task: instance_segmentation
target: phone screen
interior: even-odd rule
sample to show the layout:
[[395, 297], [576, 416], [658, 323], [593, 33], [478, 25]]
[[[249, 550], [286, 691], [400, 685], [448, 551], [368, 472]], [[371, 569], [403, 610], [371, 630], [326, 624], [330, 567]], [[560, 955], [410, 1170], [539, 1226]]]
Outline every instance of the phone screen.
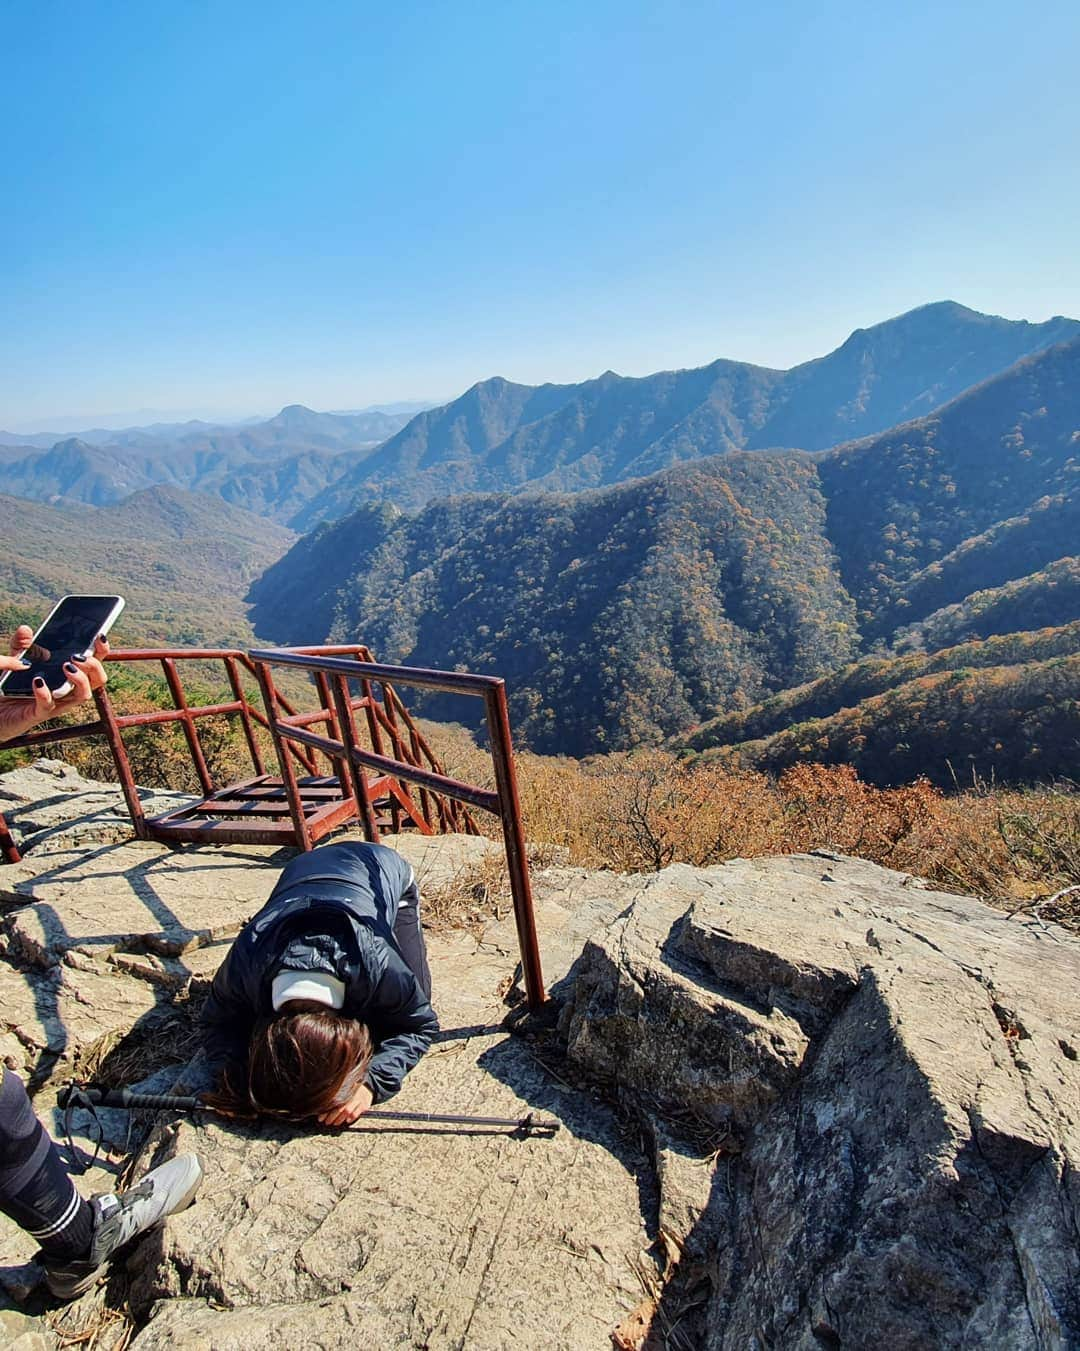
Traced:
[[9, 672], [1, 684], [4, 696], [33, 696], [32, 682], [36, 676], [43, 676], [49, 689], [56, 690], [69, 682], [62, 665], [74, 655], [80, 658], [92, 651], [95, 638], [105, 630], [121, 604], [118, 596], [70, 596], [62, 600], [35, 636], [32, 645], [23, 655], [23, 660], [31, 663], [27, 670]]

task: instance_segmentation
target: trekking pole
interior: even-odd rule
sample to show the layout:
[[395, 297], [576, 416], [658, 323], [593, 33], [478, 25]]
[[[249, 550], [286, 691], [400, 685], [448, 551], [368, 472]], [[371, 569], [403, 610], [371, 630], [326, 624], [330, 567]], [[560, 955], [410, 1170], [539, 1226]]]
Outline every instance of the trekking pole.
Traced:
[[[58, 1093], [58, 1104], [68, 1116], [73, 1109], [81, 1107], [95, 1113], [97, 1107], [132, 1110], [142, 1108], [184, 1111], [209, 1111], [231, 1119], [230, 1114], [214, 1108], [197, 1095], [146, 1093], [126, 1088], [106, 1089], [72, 1083]], [[532, 1112], [521, 1118], [512, 1118], [415, 1112], [375, 1108], [364, 1113], [364, 1118], [448, 1126], [474, 1126], [503, 1131], [521, 1137], [536, 1135], [542, 1138], [552, 1138], [562, 1125], [557, 1119], [541, 1117]]]

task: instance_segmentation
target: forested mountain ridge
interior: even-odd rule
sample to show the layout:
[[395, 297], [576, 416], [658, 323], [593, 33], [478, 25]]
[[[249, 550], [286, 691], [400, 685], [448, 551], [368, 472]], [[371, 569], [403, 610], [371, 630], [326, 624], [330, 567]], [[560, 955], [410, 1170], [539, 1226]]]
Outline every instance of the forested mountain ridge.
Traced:
[[996, 523], [988, 529], [964, 540], [961, 544], [910, 577], [901, 590], [901, 603], [882, 616], [883, 625], [910, 617], [926, 617], [947, 606], [959, 603], [976, 591], [1002, 586], [1017, 578], [1033, 573], [1074, 552], [1080, 539], [1080, 481], [1068, 491], [1039, 497], [1026, 511]]
[[440, 496], [467, 491], [578, 490], [645, 475], [679, 462], [737, 450], [788, 447], [818, 450], [877, 432], [926, 413], [1023, 358], [1080, 334], [1080, 322], [1060, 317], [1037, 325], [982, 315], [951, 302], [939, 302], [857, 332], [833, 353], [784, 372], [724, 359], [699, 368], [631, 378], [609, 373], [578, 385], [521, 386], [498, 378], [479, 383], [449, 405], [422, 413], [371, 455], [351, 466], [291, 521], [300, 530], [339, 516], [364, 499], [380, 495], [412, 510]]
[[1002, 522], [1049, 510], [1042, 498], [1062, 499], [1054, 520], [1061, 523], [1071, 518], [1080, 484], [1080, 338], [1028, 358], [945, 406], [933, 415], [893, 429], [883, 435], [826, 453], [818, 459], [821, 485], [828, 502], [828, 533], [836, 548], [845, 585], [857, 601], [865, 638], [887, 637], [900, 625], [925, 617], [930, 592], [926, 585], [929, 570], [939, 562], [943, 572], [953, 553], [998, 527], [998, 568], [1016, 577], [1031, 569], [1006, 565], [1006, 558], [1025, 546], [1023, 528], [1001, 529]]
[[783, 691], [751, 707], [725, 713], [671, 740], [673, 749], [701, 752], [717, 747], [763, 742], [802, 724], [823, 721], [892, 690], [947, 672], [1021, 666], [1080, 655], [1080, 619], [1061, 626], [976, 639], [932, 652], [913, 652], [898, 656], [864, 657], [813, 681]]
[[[507, 679], [517, 731], [536, 749], [576, 752], [654, 741], [729, 699], [749, 703], [764, 692], [833, 668], [854, 651], [853, 607], [839, 585], [834, 560], [823, 532], [824, 508], [810, 457], [793, 454], [718, 456], [610, 488], [579, 493], [463, 497], [406, 516], [389, 506], [371, 506], [306, 538], [252, 587], [254, 626], [276, 641], [303, 641], [332, 614], [331, 639], [360, 635], [385, 660], [497, 673]], [[435, 700], [428, 711], [446, 712]]]
[[[971, 593], [962, 601], [935, 611], [920, 622], [899, 631], [895, 638], [899, 647], [913, 645], [926, 650], [934, 650], [974, 638], [981, 638], [1067, 623], [1080, 612], [1080, 557], [1072, 556], [1058, 559], [1043, 569], [1000, 585]], [[1074, 539], [1074, 545], [1080, 548], [1080, 541]]]
[[972, 786], [981, 783], [1074, 779], [1080, 751], [1080, 653], [1018, 664], [945, 670], [912, 679], [821, 718], [794, 724], [760, 741], [746, 741], [709, 750], [708, 755], [729, 756], [749, 767], [779, 772], [797, 763], [849, 764], [870, 784], [892, 785], [923, 777], [940, 786]]
[[231, 427], [198, 422], [88, 432], [50, 442], [44, 433], [21, 439], [0, 432], [0, 456], [0, 491], [44, 501], [77, 500], [100, 506], [120, 501], [131, 492], [160, 483], [208, 494], [302, 530], [344, 515], [362, 500], [384, 497], [411, 509], [461, 491], [579, 490], [643, 476], [677, 463], [737, 450], [788, 447], [818, 450], [877, 432], [933, 409], [1021, 358], [1080, 333], [1080, 322], [1059, 317], [1037, 325], [979, 314], [951, 302], [938, 302], [854, 333], [832, 353], [783, 372], [723, 358], [700, 368], [629, 378], [610, 372], [581, 384], [525, 386], [497, 378], [483, 381], [449, 404], [414, 415], [376, 410], [331, 414], [291, 404], [270, 419]]

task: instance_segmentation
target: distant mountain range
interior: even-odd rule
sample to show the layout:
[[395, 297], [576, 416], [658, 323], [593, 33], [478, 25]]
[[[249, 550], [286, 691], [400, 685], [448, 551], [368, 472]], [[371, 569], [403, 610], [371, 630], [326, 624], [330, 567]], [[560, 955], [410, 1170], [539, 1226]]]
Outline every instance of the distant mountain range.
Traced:
[[164, 483], [213, 496], [278, 521], [286, 520], [343, 472], [337, 458], [347, 453], [354, 464], [409, 420], [409, 414], [370, 411], [354, 414], [319, 413], [293, 404], [266, 421], [232, 427], [197, 423], [109, 432], [90, 432], [43, 446], [17, 443], [13, 434], [0, 434], [0, 491], [41, 501], [75, 501], [100, 506], [117, 503], [132, 492]]
[[453, 403], [419, 414], [380, 448], [349, 467], [290, 522], [300, 530], [337, 517], [366, 498], [380, 495], [412, 510], [442, 496], [465, 491], [578, 490], [640, 477], [679, 462], [732, 451], [786, 448], [818, 450], [875, 433], [925, 414], [1025, 357], [1080, 335], [1079, 321], [1058, 317], [1038, 325], [982, 315], [951, 302], [940, 302], [855, 333], [833, 353], [784, 372], [723, 359], [701, 368], [629, 379], [610, 372], [579, 385], [522, 386], [498, 378], [477, 384]]
[[[632, 380], [609, 373], [583, 384], [530, 386], [485, 380], [451, 403], [389, 425], [367, 414], [320, 414], [294, 405], [268, 421], [232, 428], [186, 427], [175, 438], [137, 428], [101, 444], [70, 438], [48, 448], [0, 446], [0, 489], [53, 503], [40, 528], [48, 546], [28, 562], [9, 548], [4, 587], [10, 596], [55, 595], [66, 525], [95, 577], [121, 575], [167, 640], [222, 624], [280, 642], [362, 639], [388, 660], [497, 673], [507, 678], [517, 733], [538, 750], [580, 754], [678, 737], [691, 753], [723, 753], [778, 767], [802, 758], [849, 758], [881, 783], [922, 769], [941, 779], [946, 761], [1022, 778], [1080, 761], [1080, 705], [1074, 681], [1075, 624], [1080, 614], [1080, 322], [1060, 317], [1039, 325], [996, 319], [944, 301], [854, 334], [835, 353], [785, 372], [729, 361]], [[923, 660], [942, 647], [955, 655], [908, 678], [901, 664], [886, 689], [835, 674], [872, 653]], [[767, 715], [788, 687], [839, 680], [809, 697], [815, 729], [799, 737], [771, 724]], [[10, 505], [11, 539], [26, 539], [24, 503]], [[206, 585], [224, 609], [201, 617], [194, 599]], [[1031, 755], [1007, 731], [1010, 716], [1030, 732]], [[435, 698], [425, 710], [438, 717], [462, 714]], [[239, 602], [250, 577], [250, 622]], [[299, 541], [273, 521], [309, 531]], [[1036, 626], [1058, 636], [1021, 638]], [[829, 705], [832, 690], [856, 703]], [[988, 659], [966, 659], [984, 641]], [[920, 709], [935, 732], [919, 731]]]
[[234, 426], [193, 423], [85, 433], [50, 441], [45, 433], [26, 441], [0, 432], [0, 492], [46, 501], [66, 499], [104, 505], [161, 482], [205, 493], [304, 531], [342, 516], [364, 501], [385, 499], [410, 509], [461, 492], [575, 491], [648, 475], [677, 463], [732, 451], [777, 448], [819, 450], [879, 432], [934, 409], [1027, 356], [1080, 334], [1080, 322], [1060, 317], [1036, 324], [982, 315], [951, 302], [939, 302], [856, 333], [831, 354], [785, 372], [724, 359], [696, 369], [629, 378], [610, 372], [581, 384], [525, 386], [497, 378], [483, 381], [446, 406], [419, 412], [318, 413], [294, 404], [267, 421]]

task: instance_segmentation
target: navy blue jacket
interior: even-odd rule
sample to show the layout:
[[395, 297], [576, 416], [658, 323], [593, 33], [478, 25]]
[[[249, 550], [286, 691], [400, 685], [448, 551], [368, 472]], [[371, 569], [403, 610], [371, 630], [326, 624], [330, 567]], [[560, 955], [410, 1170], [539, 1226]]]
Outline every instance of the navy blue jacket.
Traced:
[[397, 946], [392, 932], [400, 903], [417, 903], [412, 867], [396, 851], [380, 845], [346, 843], [326, 846], [293, 859], [284, 869], [265, 906], [243, 928], [218, 971], [201, 1018], [206, 1031], [208, 1059], [216, 1066], [228, 1060], [244, 1064], [256, 1018], [272, 1015], [271, 983], [282, 967], [327, 971], [345, 984], [344, 1012], [367, 1024], [376, 1048], [365, 1080], [379, 1102], [397, 1093], [404, 1077], [426, 1051], [439, 1027], [435, 1012]]

